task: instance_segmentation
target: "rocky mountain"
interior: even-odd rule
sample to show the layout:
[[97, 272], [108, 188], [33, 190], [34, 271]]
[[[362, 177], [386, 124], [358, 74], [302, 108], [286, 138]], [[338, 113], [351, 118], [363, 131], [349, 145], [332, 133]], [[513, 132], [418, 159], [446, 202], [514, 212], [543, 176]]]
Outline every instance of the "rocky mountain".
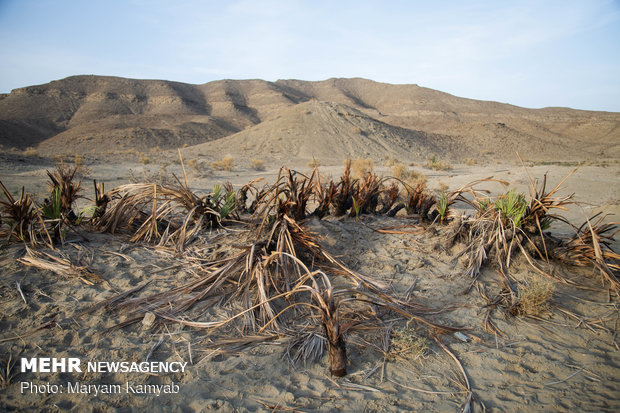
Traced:
[[197, 152], [242, 154], [249, 156], [268, 155], [272, 159], [303, 158], [327, 155], [331, 157], [364, 156], [380, 158], [388, 156], [408, 157], [414, 160], [432, 153], [455, 159], [484, 156], [502, 159], [514, 159], [516, 150], [528, 159], [577, 159], [620, 156], [620, 113], [583, 111], [564, 108], [527, 109], [501, 103], [466, 99], [414, 85], [391, 85], [363, 79], [333, 79], [317, 82], [294, 80], [221, 80], [198, 85], [159, 80], [141, 80], [95, 76], [75, 76], [41, 85], [21, 88], [0, 96], [0, 143], [5, 148], [37, 147], [41, 155], [69, 153], [116, 153], [124, 151], [144, 151], [156, 147], [167, 149], [197, 145]]

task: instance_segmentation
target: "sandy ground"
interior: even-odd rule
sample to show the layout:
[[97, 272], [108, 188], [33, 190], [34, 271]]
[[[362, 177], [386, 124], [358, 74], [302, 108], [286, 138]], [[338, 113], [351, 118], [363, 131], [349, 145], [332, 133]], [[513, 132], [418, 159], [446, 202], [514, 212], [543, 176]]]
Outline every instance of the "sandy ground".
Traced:
[[[150, 410], [155, 411], [457, 411], [465, 400], [461, 374], [453, 359], [419, 326], [396, 317], [377, 330], [354, 330], [347, 332], [348, 375], [342, 379], [329, 376], [327, 354], [317, 363], [292, 365], [285, 357], [286, 339], [241, 349], [215, 347], [205, 332], [173, 325], [155, 334], [140, 323], [126, 328], [106, 331], [123, 320], [104, 309], [80, 317], [77, 313], [102, 300], [151, 280], [144, 292], [163, 291], [193, 279], [195, 272], [180, 255], [169, 250], [129, 242], [124, 236], [87, 232], [88, 242], [77, 239], [57, 251], [87, 266], [106, 281], [92, 286], [17, 262], [26, 252], [23, 245], [7, 245], [0, 250], [0, 350], [4, 379], [0, 393], [0, 408], [7, 410], [90, 411]], [[434, 310], [425, 317], [434, 322], [466, 328], [467, 343], [450, 334], [441, 339], [460, 360], [473, 390], [476, 411], [484, 406], [487, 411], [620, 411], [620, 396], [617, 385], [620, 374], [620, 362], [617, 333], [620, 314], [617, 299], [604, 290], [591, 291], [556, 283], [551, 308], [537, 319], [513, 317], [496, 308], [490, 318], [503, 334], [494, 334], [484, 329], [486, 302], [475, 289], [463, 295], [472, 280], [459, 274], [463, 267], [452, 260], [464, 245], [442, 248], [435, 230], [412, 234], [383, 234], [375, 230], [408, 223], [407, 218], [361, 217], [358, 223], [353, 218], [310, 220], [305, 225], [320, 235], [322, 246], [354, 270], [386, 284], [391, 292]], [[75, 357], [87, 361], [145, 361], [150, 354], [149, 361], [188, 362], [185, 372], [165, 374], [123, 373], [22, 373], [18, 362], [6, 375], [6, 364], [18, 357]], [[583, 167], [567, 180], [562, 194], [574, 193], [586, 213], [620, 213], [619, 165]], [[426, 171], [431, 189], [444, 184], [452, 189], [473, 180], [490, 176], [511, 181], [518, 190], [527, 190], [528, 176], [519, 165], [457, 165], [450, 171]], [[13, 191], [22, 183], [31, 192], [44, 194], [47, 163], [9, 161], [0, 165], [1, 180]], [[231, 173], [217, 173], [207, 176], [190, 171], [191, 187], [208, 191], [216, 181], [242, 184], [258, 176], [273, 179], [275, 169], [259, 172], [239, 168]], [[406, 331], [427, 341], [424, 349], [417, 354], [379, 351], [385, 330]], [[130, 162], [86, 164], [92, 168], [91, 178], [105, 179], [107, 190], [127, 181], [130, 169], [139, 175], [143, 167]], [[596, 288], [601, 284], [593, 270], [554, 264], [557, 271]], [[536, 178], [549, 171], [549, 184], [553, 186], [575, 168], [560, 166], [533, 166], [527, 170]], [[500, 291], [500, 278], [491, 265], [486, 267], [478, 280], [490, 296]], [[119, 394], [95, 394], [94, 386], [86, 393], [68, 393], [69, 382], [110, 388], [121, 385]], [[538, 276], [526, 262], [517, 258], [511, 269], [517, 278]], [[134, 394], [143, 385], [170, 385], [171, 394]], [[584, 212], [577, 207], [564, 215], [574, 222], [582, 222]], [[340, 176], [341, 165], [321, 168], [325, 175]], [[194, 248], [205, 248], [215, 254], [220, 245], [199, 244]], [[59, 386], [60, 393], [51, 393], [46, 384]], [[180, 176], [180, 168], [174, 164], [167, 169]], [[551, 228], [557, 234], [568, 233], [565, 227]], [[41, 386], [42, 392], [31, 391], [30, 383]], [[160, 166], [146, 166], [152, 175]], [[502, 187], [490, 187], [498, 194]]]

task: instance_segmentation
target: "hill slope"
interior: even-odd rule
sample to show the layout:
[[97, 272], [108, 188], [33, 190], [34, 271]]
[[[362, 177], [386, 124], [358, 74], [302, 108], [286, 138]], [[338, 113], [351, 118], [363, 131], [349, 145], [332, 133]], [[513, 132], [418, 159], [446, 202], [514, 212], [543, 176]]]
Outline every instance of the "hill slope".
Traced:
[[269, 119], [253, 127], [224, 138], [185, 149], [186, 154], [233, 154], [248, 158], [256, 158], [283, 163], [292, 160], [306, 162], [314, 158], [321, 160], [337, 160], [360, 157], [371, 157], [380, 159], [391, 158], [405, 159], [409, 158], [424, 159], [433, 154], [449, 157], [458, 150], [464, 150], [463, 145], [446, 136], [434, 135], [423, 132], [393, 126], [377, 120], [347, 105], [336, 103], [312, 100], [284, 109], [277, 117]]
[[[349, 152], [338, 149], [346, 145], [347, 127], [343, 124], [334, 128], [329, 139], [316, 140], [321, 130], [329, 128], [325, 117], [315, 116], [305, 119], [300, 114], [304, 110], [290, 111], [285, 109], [313, 100], [342, 104], [366, 116], [366, 124], [354, 125], [365, 132], [364, 139], [383, 142], [361, 152], [374, 156], [409, 147], [402, 142], [417, 142], [412, 157], [428, 153], [445, 153], [453, 158], [475, 157], [487, 154], [495, 158], [514, 159], [514, 152], [518, 151], [531, 159], [582, 159], [588, 157], [620, 157], [620, 113], [582, 111], [562, 108], [526, 109], [506, 104], [466, 99], [414, 85], [391, 85], [363, 79], [333, 79], [317, 82], [286, 80], [271, 82], [260, 80], [225, 80], [196, 85], [158, 80], [140, 80], [95, 76], [75, 76], [41, 85], [18, 89], [0, 97], [0, 143], [6, 148], [36, 146], [42, 154], [105, 152], [124, 150], [145, 150], [158, 146], [164, 149], [201, 144], [241, 133], [239, 140], [266, 139], [267, 131], [277, 132], [282, 140], [293, 139], [306, 146], [296, 152], [301, 155], [320, 152], [328, 146], [332, 153]], [[290, 145], [282, 146], [271, 144], [284, 158], [291, 153]], [[287, 135], [287, 127], [303, 120], [304, 128], [296, 128], [297, 135]], [[366, 145], [363, 139], [352, 146]], [[279, 122], [262, 125], [279, 117]], [[412, 136], [425, 137], [416, 141]], [[240, 150], [238, 145], [229, 150]]]

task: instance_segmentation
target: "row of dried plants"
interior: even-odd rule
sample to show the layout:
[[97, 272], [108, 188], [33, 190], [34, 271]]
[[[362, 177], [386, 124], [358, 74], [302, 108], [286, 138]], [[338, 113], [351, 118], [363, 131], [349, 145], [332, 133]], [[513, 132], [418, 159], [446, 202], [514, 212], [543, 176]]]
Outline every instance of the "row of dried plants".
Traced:
[[[385, 214], [393, 216], [402, 209], [424, 221], [446, 223], [451, 240], [462, 239], [466, 245], [457, 258], [464, 257], [466, 273], [475, 279], [490, 256], [505, 279], [507, 305], [515, 315], [524, 314], [528, 302], [537, 300], [516, 287], [508, 272], [514, 254], [519, 251], [543, 274], [542, 264], [555, 257], [577, 265], [589, 265], [600, 270], [606, 282], [618, 292], [618, 255], [611, 249], [611, 241], [617, 230], [617, 224], [604, 224], [602, 217], [579, 228], [571, 239], [559, 242], [544, 232], [554, 220], [565, 220], [553, 211], [564, 210], [573, 202], [570, 196], [556, 195], [563, 181], [550, 191], [546, 191], [546, 176], [540, 186], [531, 179], [530, 200], [513, 190], [494, 198], [474, 188], [480, 183], [494, 181], [490, 177], [438, 196], [430, 192], [422, 182], [411, 186], [399, 179], [380, 177], [370, 170], [353, 177], [349, 160], [340, 179], [324, 182], [316, 167], [309, 176], [282, 167], [275, 183], [258, 190], [254, 180], [235, 192], [230, 184], [215, 187], [204, 196], [190, 188], [181, 158], [185, 181], [174, 177], [174, 183], [138, 183], [122, 185], [106, 193], [102, 183], [95, 182], [95, 203], [88, 214], [73, 212], [73, 205], [79, 195], [82, 179], [77, 167], [71, 168], [61, 165], [49, 176], [52, 183], [51, 197], [38, 207], [23, 190], [16, 200], [2, 184], [5, 199], [2, 203], [3, 230], [8, 239], [35, 244], [44, 238], [52, 246], [66, 225], [69, 229], [82, 223], [85, 216], [95, 228], [110, 232], [126, 232], [132, 242], [150, 242], [184, 251], [205, 232], [237, 225], [235, 233], [237, 252], [216, 259], [198, 258], [199, 277], [179, 286], [176, 282], [169, 290], [140, 295], [143, 288], [133, 288], [87, 310], [94, 311], [104, 306], [109, 310], [125, 312], [127, 316], [120, 327], [140, 321], [148, 312], [156, 316], [154, 327], [167, 323], [177, 323], [199, 329], [216, 330], [235, 324], [238, 331], [260, 337], [288, 336], [299, 354], [316, 355], [323, 346], [329, 351], [332, 374], [346, 374], [345, 333], [354, 331], [356, 324], [382, 323], [377, 307], [384, 308], [383, 316], [396, 315], [412, 320], [430, 329], [432, 337], [455, 329], [430, 322], [424, 317], [425, 309], [386, 292], [381, 284], [347, 267], [322, 248], [316, 235], [303, 226], [307, 217], [348, 216], [358, 219], [361, 214]], [[70, 272], [87, 283], [96, 279], [85, 270], [57, 257], [29, 252], [23, 263], [62, 272]], [[200, 321], [200, 316], [223, 305], [233, 314], [216, 320]], [[451, 208], [458, 201], [474, 207], [475, 215], [464, 218], [452, 213]]]

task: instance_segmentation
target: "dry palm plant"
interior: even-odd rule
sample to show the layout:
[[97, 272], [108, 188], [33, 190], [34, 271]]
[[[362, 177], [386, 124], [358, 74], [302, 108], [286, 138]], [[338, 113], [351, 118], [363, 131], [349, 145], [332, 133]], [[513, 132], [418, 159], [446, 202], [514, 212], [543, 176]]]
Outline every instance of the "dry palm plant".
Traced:
[[254, 199], [255, 202], [258, 197], [259, 190], [256, 187], [256, 183], [262, 180], [264, 178], [257, 178], [248, 183], [244, 185], [237, 191], [236, 202], [236, 209], [237, 213], [253, 213], [256, 205], [254, 201], [249, 208], [247, 205], [248, 197], [248, 192]]
[[75, 202], [80, 196], [82, 181], [87, 172], [82, 171], [80, 167], [76, 165], [72, 166], [66, 165], [61, 161], [52, 172], [46, 171], [51, 182], [50, 187], [53, 197], [57, 192], [59, 200], [55, 201], [50, 200], [50, 205], [59, 201], [60, 213], [62, 217], [70, 222], [74, 222], [77, 217], [73, 210], [73, 206]]
[[309, 215], [309, 203], [313, 201], [320, 201], [321, 191], [318, 171], [316, 168], [310, 177], [308, 177], [298, 172], [282, 167], [279, 171], [277, 181], [272, 185], [266, 187], [258, 193], [255, 203], [251, 208], [255, 216], [262, 217], [263, 221], [280, 215], [285, 214], [297, 221], [301, 221]]
[[2, 211], [2, 219], [0, 222], [0, 236], [8, 242], [12, 240], [23, 242], [29, 242], [35, 246], [41, 239], [43, 234], [46, 234], [51, 245], [51, 239], [46, 232], [44, 224], [39, 212], [34, 203], [30, 194], [26, 194], [23, 186], [19, 198], [15, 199], [0, 180], [0, 188], [4, 195], [5, 199], [0, 199], [0, 207]]
[[432, 217], [428, 215], [436, 201], [435, 197], [429, 193], [424, 183], [420, 183], [413, 187], [407, 186], [407, 195], [405, 203], [405, 207], [408, 214], [417, 214], [422, 222], [426, 220], [432, 221]]
[[397, 183], [393, 182], [391, 186], [383, 191], [380, 200], [381, 207], [378, 211], [379, 214], [386, 214], [389, 216], [393, 216], [403, 207], [398, 207], [398, 210], [396, 205], [400, 195], [400, 189]]
[[[500, 272], [505, 275], [512, 259], [513, 253], [517, 248], [526, 255], [528, 260], [533, 264], [525, 247], [527, 245], [537, 252], [538, 257], [548, 258], [544, 229], [545, 231], [553, 220], [565, 220], [560, 216], [550, 212], [554, 209], [566, 210], [566, 206], [572, 203], [571, 199], [572, 195], [559, 197], [554, 196], [564, 181], [570, 174], [550, 191], [546, 192], [546, 174], [540, 187], [531, 179], [530, 184], [530, 201], [526, 201], [525, 196], [513, 190], [509, 191], [505, 194], [495, 198], [481, 197], [479, 192], [467, 190], [474, 195], [473, 201], [460, 195], [456, 198], [476, 208], [476, 216], [465, 221], [460, 229], [466, 233], [467, 247], [459, 253], [455, 259], [465, 255], [465, 273], [473, 278], [477, 277], [483, 264], [489, 256], [494, 255]], [[475, 183], [493, 180], [489, 178]], [[542, 251], [538, 248], [538, 244], [542, 244]]]
[[312, 302], [316, 303], [315, 307], [318, 311], [320, 316], [320, 322], [323, 327], [326, 339], [331, 371], [332, 375], [339, 377], [346, 375], [346, 364], [347, 360], [346, 353], [346, 347], [341, 324], [340, 301], [335, 292], [328, 277], [324, 273], [320, 273], [321, 286], [313, 276], [312, 281], [312, 286], [300, 286], [300, 290], [305, 289], [311, 292]]
[[94, 187], [95, 193], [95, 205], [96, 209], [93, 215], [93, 219], [98, 219], [104, 214], [108, 204], [110, 201], [109, 197], [105, 193], [105, 185], [103, 182], [99, 183], [95, 180], [93, 180]]
[[161, 245], [173, 244], [179, 252], [198, 235], [203, 228], [218, 228], [222, 226], [222, 221], [232, 214], [237, 206], [236, 196], [229, 182], [225, 185], [223, 190], [221, 185], [215, 185], [212, 193], [200, 197], [190, 189], [182, 157], [179, 149], [179, 157], [184, 177], [184, 184], [173, 174], [176, 184], [140, 183], [122, 185], [105, 194], [100, 194], [95, 183], [96, 195], [102, 206], [101, 211], [106, 210], [100, 216], [98, 224], [101, 229], [113, 233], [120, 229], [125, 229], [133, 233], [131, 241], [157, 242]]
[[351, 178], [351, 160], [346, 160], [345, 167], [343, 174], [340, 179], [340, 181], [337, 185], [330, 184], [330, 192], [333, 192], [332, 202], [334, 209], [334, 215], [338, 217], [346, 214], [349, 209], [353, 207], [353, 196], [355, 192], [354, 190], [358, 180]]
[[615, 236], [620, 230], [617, 222], [607, 223], [603, 223], [604, 217], [600, 213], [586, 220], [576, 231], [574, 235], [553, 250], [552, 255], [557, 258], [572, 265], [583, 266], [591, 266], [599, 271], [603, 282], [608, 282], [610, 286], [617, 294], [620, 293], [620, 255], [612, 249], [611, 244]]
[[100, 216], [99, 225], [103, 230], [114, 233], [120, 229], [129, 229], [133, 234], [130, 241], [158, 242], [162, 244], [174, 244], [178, 250], [182, 250], [204, 227], [217, 228], [222, 224], [222, 220], [233, 211], [235, 204], [234, 192], [229, 190], [224, 194], [220, 187], [214, 188], [214, 192], [204, 196], [199, 196], [179, 182], [177, 186], [165, 186], [157, 184], [129, 184], [120, 186], [106, 194], [110, 202], [104, 213]]
[[40, 208], [41, 214], [45, 221], [46, 225], [50, 226], [50, 231], [54, 242], [64, 241], [66, 231], [67, 227], [75, 230], [74, 224], [78, 224], [81, 219], [73, 210], [73, 206], [77, 199], [81, 197], [80, 193], [82, 190], [82, 181], [86, 173], [80, 167], [76, 165], [72, 167], [64, 164], [62, 161], [56, 165], [56, 169], [52, 171], [46, 171], [49, 178], [50, 196], [45, 199]]
[[352, 196], [354, 207], [350, 212], [350, 216], [358, 216], [361, 214], [375, 213], [376, 211], [380, 196], [383, 190], [382, 188], [383, 180], [379, 178], [375, 173], [368, 172], [358, 181], [354, 188], [354, 193]]

